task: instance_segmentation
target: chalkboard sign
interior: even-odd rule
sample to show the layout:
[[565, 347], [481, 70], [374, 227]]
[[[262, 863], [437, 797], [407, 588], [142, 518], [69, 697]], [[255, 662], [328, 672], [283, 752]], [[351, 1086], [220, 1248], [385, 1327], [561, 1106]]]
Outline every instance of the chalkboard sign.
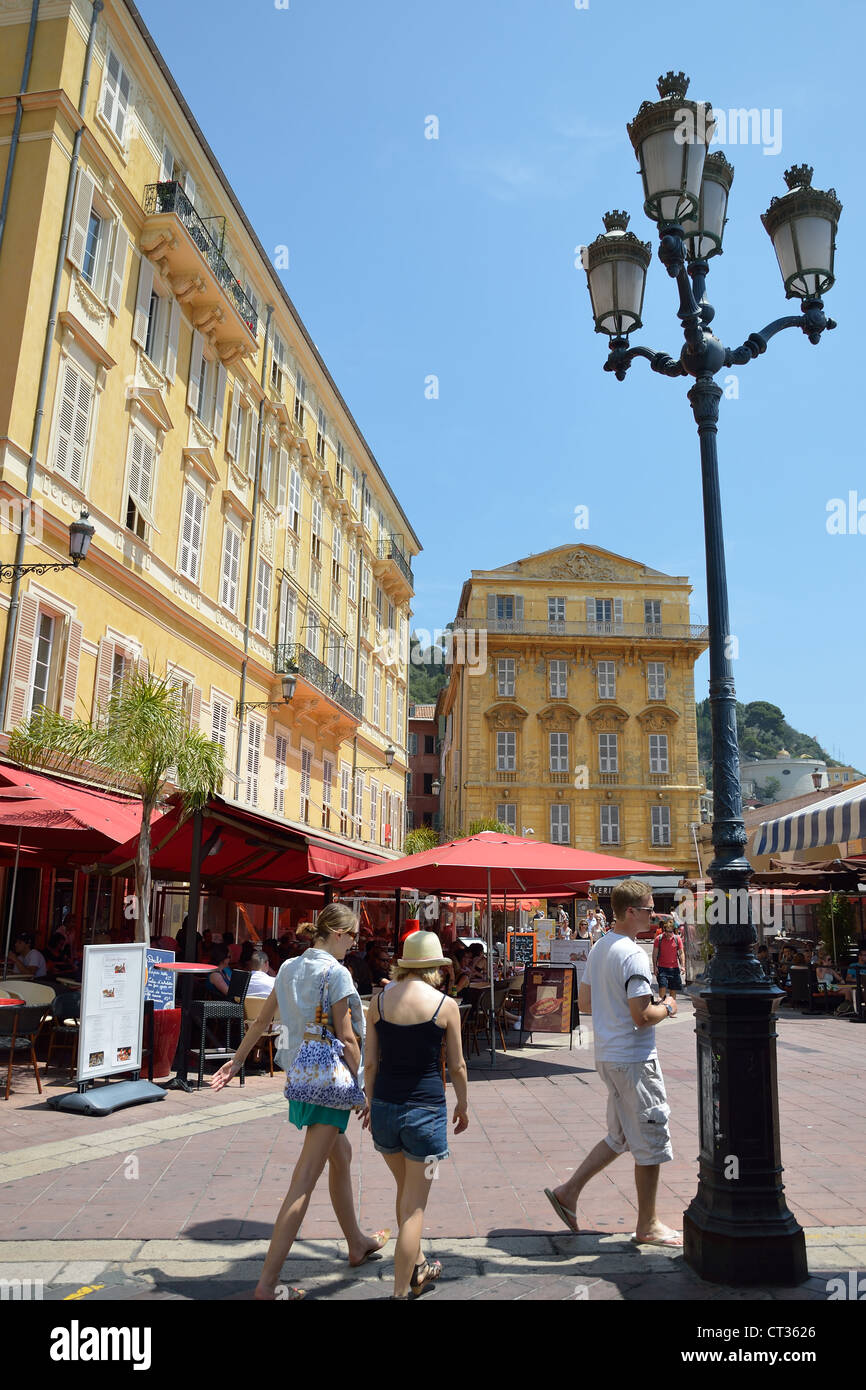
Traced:
[[157, 963], [175, 963], [175, 952], [147, 947], [146, 959], [145, 999], [153, 1001], [155, 1011], [174, 1008], [175, 976], [173, 972], [154, 968]]
[[533, 964], [536, 959], [536, 934], [532, 932], [507, 933], [507, 958], [511, 963], [523, 966]]

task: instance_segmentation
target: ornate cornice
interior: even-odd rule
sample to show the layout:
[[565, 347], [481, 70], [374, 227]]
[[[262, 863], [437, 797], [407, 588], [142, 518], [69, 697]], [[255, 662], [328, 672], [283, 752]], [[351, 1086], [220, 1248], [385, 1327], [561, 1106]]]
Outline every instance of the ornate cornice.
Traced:
[[597, 706], [585, 715], [587, 720], [593, 727], [603, 730], [618, 727], [628, 722], [630, 716], [623, 708], [615, 704], [608, 703]]
[[577, 709], [567, 702], [550, 703], [537, 712], [536, 719], [545, 726], [556, 724], [567, 724], [570, 728], [578, 721], [581, 715]]
[[510, 729], [523, 722], [529, 716], [529, 711], [514, 702], [502, 701], [484, 711], [484, 717], [493, 728], [504, 729]]
[[646, 732], [663, 732], [672, 727], [677, 723], [680, 717], [676, 711], [667, 705], [661, 704], [647, 707], [637, 715], [638, 721]]

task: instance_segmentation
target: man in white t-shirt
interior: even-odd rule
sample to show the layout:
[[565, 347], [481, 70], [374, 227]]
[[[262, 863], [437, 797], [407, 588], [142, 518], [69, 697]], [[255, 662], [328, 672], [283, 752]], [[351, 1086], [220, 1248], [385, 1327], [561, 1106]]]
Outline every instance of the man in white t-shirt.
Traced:
[[250, 958], [251, 977], [245, 998], [253, 999], [269, 997], [274, 987], [275, 977], [268, 974], [268, 966], [267, 957], [261, 952], [254, 952]]
[[34, 948], [32, 935], [28, 932], [19, 932], [16, 936], [13, 943], [13, 954], [9, 959], [10, 970], [16, 975], [26, 979], [38, 979], [47, 976], [47, 968], [45, 957], [39, 951]]
[[613, 926], [590, 951], [585, 974], [579, 986], [579, 1010], [593, 1016], [596, 1069], [608, 1088], [607, 1134], [566, 1182], [545, 1193], [563, 1223], [577, 1235], [576, 1203], [585, 1184], [628, 1149], [634, 1158], [638, 1208], [635, 1243], [681, 1247], [683, 1236], [660, 1223], [655, 1213], [660, 1164], [673, 1158], [668, 1124], [669, 1108], [655, 1045], [655, 1026], [678, 1012], [675, 999], [662, 1002], [653, 996], [649, 958], [636, 941], [638, 931], [645, 930], [654, 908], [650, 887], [638, 881], [628, 879], [612, 891]]

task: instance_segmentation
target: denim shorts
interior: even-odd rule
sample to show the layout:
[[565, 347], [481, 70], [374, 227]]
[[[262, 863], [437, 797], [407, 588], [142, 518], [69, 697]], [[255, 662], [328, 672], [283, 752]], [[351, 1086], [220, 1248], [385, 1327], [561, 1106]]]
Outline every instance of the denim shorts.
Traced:
[[678, 967], [665, 967], [659, 966], [657, 969], [657, 978], [660, 987], [676, 990], [683, 990], [684, 987], [680, 971]]
[[419, 1105], [411, 1102], [398, 1104], [373, 1098], [371, 1105], [370, 1118], [374, 1148], [384, 1154], [402, 1154], [414, 1161], [425, 1162], [449, 1157], [447, 1105], [444, 1100], [439, 1104]]

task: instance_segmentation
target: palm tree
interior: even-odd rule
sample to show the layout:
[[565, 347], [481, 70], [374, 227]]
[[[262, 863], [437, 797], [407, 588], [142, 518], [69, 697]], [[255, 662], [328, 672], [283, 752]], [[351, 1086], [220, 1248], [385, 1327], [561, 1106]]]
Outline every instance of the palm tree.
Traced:
[[189, 711], [182, 690], [167, 677], [134, 670], [113, 686], [110, 698], [94, 722], [66, 718], [43, 706], [10, 734], [8, 757], [22, 765], [62, 773], [94, 773], [112, 788], [134, 792], [141, 800], [142, 818], [136, 858], [136, 939], [147, 943], [150, 938], [151, 852], [151, 819], [161, 800], [172, 789], [179, 791], [187, 813], [201, 809], [222, 784], [224, 750], [190, 725]]

